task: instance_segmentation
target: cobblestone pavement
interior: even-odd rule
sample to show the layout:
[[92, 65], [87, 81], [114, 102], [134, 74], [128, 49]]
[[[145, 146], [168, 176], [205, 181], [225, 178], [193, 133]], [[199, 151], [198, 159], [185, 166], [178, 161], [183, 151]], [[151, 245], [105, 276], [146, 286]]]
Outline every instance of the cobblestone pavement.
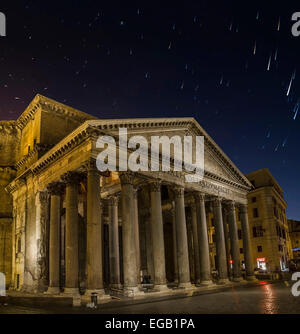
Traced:
[[293, 313], [300, 314], [300, 297], [294, 297], [291, 292], [291, 282], [281, 282], [274, 284], [262, 284], [258, 286], [233, 288], [226, 291], [191, 297], [161, 301], [142, 303], [134, 305], [107, 307], [101, 305], [98, 310], [89, 310], [85, 308], [65, 308], [57, 307], [41, 308], [14, 306], [10, 305], [4, 306], [0, 306], [0, 313], [37, 314], [70, 313], [128, 314], [141, 314], [145, 313], [158, 314], [172, 314], [170, 313], [185, 314], [191, 313], [198, 314], [235, 314], [244, 313], [249, 314], [262, 313], [260, 314]]

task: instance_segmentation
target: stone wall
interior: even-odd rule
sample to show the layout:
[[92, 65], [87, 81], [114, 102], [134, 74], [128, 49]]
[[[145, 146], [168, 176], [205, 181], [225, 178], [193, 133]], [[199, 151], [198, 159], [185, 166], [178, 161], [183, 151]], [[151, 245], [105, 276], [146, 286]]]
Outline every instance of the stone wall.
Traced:
[[12, 196], [6, 192], [5, 188], [15, 176], [15, 172], [13, 167], [17, 158], [19, 145], [18, 144], [20, 138], [20, 134], [15, 121], [0, 121], [0, 199], [0, 271], [6, 274], [6, 284], [10, 285], [11, 281], [12, 265]]

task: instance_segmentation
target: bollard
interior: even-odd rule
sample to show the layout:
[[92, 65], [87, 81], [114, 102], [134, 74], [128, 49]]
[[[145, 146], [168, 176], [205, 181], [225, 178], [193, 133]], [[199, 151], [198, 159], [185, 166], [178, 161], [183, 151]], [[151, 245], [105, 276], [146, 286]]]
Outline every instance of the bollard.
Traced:
[[91, 295], [91, 302], [94, 308], [98, 308], [98, 294], [95, 292], [94, 291]]

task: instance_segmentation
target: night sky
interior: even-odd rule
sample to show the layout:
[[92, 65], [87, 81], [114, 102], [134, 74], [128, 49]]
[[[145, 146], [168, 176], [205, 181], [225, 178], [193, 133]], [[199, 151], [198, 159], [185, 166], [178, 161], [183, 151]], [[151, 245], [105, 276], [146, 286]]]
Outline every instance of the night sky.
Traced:
[[194, 117], [240, 169], [244, 173], [263, 168], [268, 168], [282, 187], [288, 206], [288, 218], [300, 220], [299, 190], [300, 186], [300, 117], [297, 113], [300, 102], [300, 37], [293, 37], [291, 15], [300, 10], [300, 3], [285, 1], [280, 5], [273, 1], [238, 1], [136, 1], [87, 1], [9, 1], [7, 6], [1, 0], [0, 11], [6, 14], [7, 22], [7, 37], [0, 37], [0, 120], [16, 119], [23, 111], [37, 93], [44, 95], [101, 118], [164, 117]]

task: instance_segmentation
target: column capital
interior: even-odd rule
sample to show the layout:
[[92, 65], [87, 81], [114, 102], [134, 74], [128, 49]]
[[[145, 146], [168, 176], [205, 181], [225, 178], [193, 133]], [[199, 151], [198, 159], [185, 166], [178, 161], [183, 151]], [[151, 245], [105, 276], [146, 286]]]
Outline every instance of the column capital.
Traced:
[[113, 196], [109, 196], [108, 199], [108, 205], [111, 206], [117, 206], [119, 201], [119, 195], [111, 195]]
[[40, 191], [38, 197], [39, 195], [39, 201], [42, 203], [47, 201], [48, 199], [48, 192], [46, 191]]
[[150, 192], [160, 192], [161, 190], [161, 180], [153, 180], [155, 181], [151, 181], [149, 182]]
[[52, 195], [61, 195], [63, 193], [64, 189], [64, 184], [61, 182], [53, 182], [49, 184], [48, 183], [47, 189], [51, 196]]
[[83, 176], [81, 173], [73, 171], [69, 171], [62, 175], [61, 178], [62, 182], [68, 185], [71, 184], [78, 183], [82, 180]]
[[214, 206], [219, 207], [217, 206], [221, 206], [222, 202], [222, 198], [218, 196], [214, 196], [216, 197], [213, 197], [212, 201]]
[[97, 168], [96, 159], [92, 158], [90, 158], [82, 164], [81, 169], [82, 171], [86, 172], [90, 172], [97, 173], [102, 176], [107, 177], [111, 176], [110, 175], [110, 171], [107, 170], [107, 171], [102, 172]]
[[229, 200], [227, 203], [227, 207], [228, 211], [234, 211], [236, 206], [236, 205], [234, 200]]
[[239, 207], [239, 211], [242, 213], [247, 213], [248, 211], [248, 205], [246, 204], [240, 204]]
[[175, 186], [173, 189], [173, 191], [175, 195], [175, 197], [184, 197], [184, 187], [180, 186]]
[[194, 192], [193, 193], [194, 199], [198, 201], [198, 200], [200, 201], [204, 201], [205, 199], [205, 194], [201, 192], [196, 191]]
[[119, 177], [122, 185], [124, 185], [128, 184], [133, 185], [134, 177], [133, 173], [129, 172], [121, 172], [120, 174], [119, 172]]
[[196, 212], [196, 203], [192, 202], [190, 205], [191, 210], [192, 212]]

